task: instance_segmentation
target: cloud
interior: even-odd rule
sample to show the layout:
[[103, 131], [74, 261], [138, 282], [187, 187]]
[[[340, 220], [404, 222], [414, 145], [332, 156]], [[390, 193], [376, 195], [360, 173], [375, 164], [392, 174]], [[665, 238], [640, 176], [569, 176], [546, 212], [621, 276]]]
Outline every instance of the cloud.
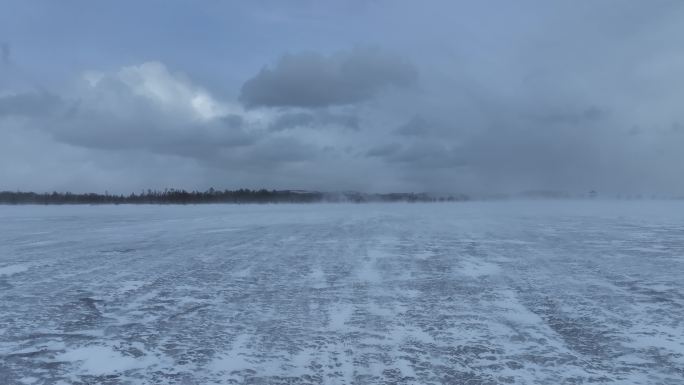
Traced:
[[3, 43], [0, 43], [0, 63], [5, 66], [6, 66], [10, 65], [11, 61], [11, 49], [9, 43], [5, 42], [1, 42]]
[[272, 166], [275, 165], [281, 165], [284, 163], [309, 161], [315, 159], [319, 151], [315, 146], [302, 143], [301, 141], [291, 137], [274, 137], [261, 142], [248, 150], [249, 152], [245, 157], [251, 164]]
[[[247, 170], [257, 174], [268, 174], [289, 164], [306, 163], [319, 158], [324, 152], [322, 147], [301, 137], [285, 132], [300, 126], [315, 128], [318, 124], [355, 127], [358, 123], [354, 116], [321, 111], [315, 113], [287, 111], [269, 113], [244, 110], [241, 105], [219, 100], [181, 74], [170, 72], [164, 64], [151, 62], [122, 68], [113, 72], [86, 71], [72, 93], [57, 95], [41, 92], [14, 93], [0, 97], [0, 128], [15, 135], [22, 131], [30, 132], [44, 144], [47, 140], [37, 135], [41, 133], [48, 135], [59, 143], [56, 148], [74, 147], [98, 160], [117, 159], [116, 162], [126, 163], [119, 154], [124, 154], [131, 159], [146, 159], [159, 165], [160, 157], [168, 157], [170, 162], [183, 169], [181, 159], [185, 158], [193, 170], [203, 167], [213, 175], [223, 172], [241, 173]], [[13, 118], [22, 118], [21, 124], [14, 122]]]
[[415, 115], [415, 116], [405, 123], [398, 127], [395, 131], [396, 134], [406, 136], [417, 136], [419, 137], [428, 135], [431, 124], [423, 117], [419, 115]]
[[607, 116], [607, 112], [595, 106], [590, 106], [580, 111], [568, 111], [537, 113], [530, 116], [531, 120], [535, 120], [539, 123], [546, 124], [567, 124], [572, 125], [591, 124]]
[[[160, 62], [147, 62], [139, 65], [124, 67], [112, 75], [92, 71], [86, 72], [83, 76], [86, 86], [83, 90], [87, 95], [83, 96], [101, 109], [112, 109], [111, 106], [101, 104], [112, 102], [119, 104], [124, 103], [136, 103], [143, 100], [146, 105], [153, 106], [161, 111], [184, 117], [188, 120], [205, 121], [237, 111], [242, 109], [219, 102], [205, 90], [195, 85], [182, 73], [172, 73]], [[132, 105], [124, 106], [128, 111]]]
[[[145, 9], [165, 16], [150, 24], [145, 12], [136, 13], [140, 23], [128, 23], [125, 29], [118, 28], [128, 12], [94, 12], [85, 20], [93, 34], [85, 34], [76, 25], [52, 35], [55, 23], [65, 27], [74, 7], [66, 6], [39, 13], [17, 1], [17, 12], [6, 12], [7, 36], [22, 42], [20, 64], [13, 46], [0, 46], [0, 73], [0, 182], [63, 186], [156, 187], [165, 182], [192, 188], [223, 183], [232, 187], [404, 190], [415, 191], [513, 192], [532, 189], [614, 192], [667, 192], [684, 195], [684, 128], [684, 92], [684, 51], [677, 37], [684, 34], [684, 2], [672, 1], [654, 3], [626, 0], [617, 5], [591, 1], [584, 4], [522, 0], [523, 4], [439, 1], [426, 5], [408, 1], [381, 0], [362, 6], [340, 7], [324, 1], [312, 8], [302, 4], [273, 7], [265, 4], [222, 5], [215, 9], [232, 20], [206, 18], [206, 11], [188, 6]], [[196, 29], [163, 28], [180, 16]], [[39, 16], [30, 32], [16, 15]], [[283, 50], [292, 52], [259, 69]], [[377, 44], [377, 48], [351, 48], [356, 44]], [[63, 184], [56, 184], [60, 170], [66, 174]], [[165, 63], [145, 61], [157, 57]], [[75, 85], [75, 74], [84, 74]]]
[[376, 157], [384, 159], [386, 162], [399, 164], [403, 166], [416, 169], [429, 168], [451, 168], [465, 166], [466, 162], [463, 156], [456, 147], [441, 143], [429, 141], [420, 141], [418, 142], [411, 142], [407, 145], [403, 146], [397, 143], [393, 143], [372, 148], [365, 154], [369, 157]]
[[356, 48], [350, 51], [346, 51], [327, 56], [312, 52], [284, 55], [273, 68], [264, 68], [255, 76], [244, 83], [241, 90], [240, 99], [247, 107], [296, 107], [313, 108], [357, 103], [370, 99], [381, 91], [390, 87], [408, 87], [417, 81], [417, 70], [407, 61], [395, 55], [384, 52], [376, 48]]
[[181, 74], [171, 74], [163, 64], [153, 62], [124, 68], [112, 74], [87, 72], [76, 94], [60, 99], [40, 94], [17, 95], [6, 100], [0, 99], [0, 113], [4, 110], [16, 113], [20, 112], [37, 117], [36, 111], [51, 111], [50, 118], [35, 125], [62, 142], [83, 147], [110, 150], [141, 149], [161, 154], [181, 155], [199, 159], [212, 158], [220, 149], [250, 145], [258, 140], [259, 132], [242, 112], [239, 106], [234, 107], [217, 101], [206, 91], [194, 85]]
[[293, 112], [286, 112], [278, 116], [274, 120], [268, 128], [273, 131], [281, 131], [298, 128], [320, 128], [330, 126], [335, 126], [355, 130], [360, 129], [360, 120], [358, 116], [350, 114], [338, 114], [323, 110], [324, 111], [307, 112], [303, 111]]
[[30, 117], [43, 116], [54, 112], [61, 107], [63, 102], [59, 96], [45, 92], [25, 92], [23, 93], [17, 93], [0, 96], [0, 118], [4, 116], [17, 116]]
[[392, 156], [394, 155], [402, 149], [401, 145], [397, 143], [390, 143], [376, 146], [372, 148], [367, 151], [366, 156], [371, 157], [380, 157], [382, 158]]

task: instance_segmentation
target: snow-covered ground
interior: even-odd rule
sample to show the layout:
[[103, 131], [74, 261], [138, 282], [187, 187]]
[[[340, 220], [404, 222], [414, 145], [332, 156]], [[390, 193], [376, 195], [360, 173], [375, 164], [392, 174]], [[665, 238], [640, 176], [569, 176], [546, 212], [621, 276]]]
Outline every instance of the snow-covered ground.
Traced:
[[684, 384], [684, 203], [647, 201], [619, 202], [479, 202], [440, 204], [129, 206], [0, 206], [0, 384], [24, 384], [538, 384], [618, 383], [623, 384]]

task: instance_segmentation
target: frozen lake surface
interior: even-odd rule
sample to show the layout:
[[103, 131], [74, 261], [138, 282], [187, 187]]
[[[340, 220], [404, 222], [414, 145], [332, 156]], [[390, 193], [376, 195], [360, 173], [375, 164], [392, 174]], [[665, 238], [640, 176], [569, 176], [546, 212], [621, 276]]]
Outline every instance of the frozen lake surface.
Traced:
[[648, 201], [616, 202], [478, 202], [443, 204], [128, 206], [0, 206], [0, 384], [581, 384], [585, 383], [684, 384], [684, 203]]

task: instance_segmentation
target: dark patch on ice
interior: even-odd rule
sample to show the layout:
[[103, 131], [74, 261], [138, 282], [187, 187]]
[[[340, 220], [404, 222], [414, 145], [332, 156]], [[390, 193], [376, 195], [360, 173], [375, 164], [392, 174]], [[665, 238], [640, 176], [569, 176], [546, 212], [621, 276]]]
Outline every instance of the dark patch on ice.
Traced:
[[559, 305], [553, 300], [549, 298], [543, 298], [533, 309], [539, 316], [543, 318], [550, 328], [560, 335], [569, 348], [581, 354], [592, 357], [598, 365], [600, 360], [609, 358], [614, 354], [613, 349], [615, 342], [612, 337], [613, 331], [606, 329], [597, 321], [587, 316], [575, 317], [560, 310]]
[[170, 316], [169, 315], [169, 320], [172, 320], [182, 316], [191, 314], [207, 307], [211, 305], [208, 304], [197, 304], [199, 305], [194, 305], [187, 308]]
[[24, 337], [20, 337], [16, 339], [21, 341], [28, 340], [33, 340], [56, 339], [60, 339], [66, 341], [89, 340], [94, 340], [99, 338], [99, 337], [87, 334], [75, 333], [60, 333], [56, 332], [52, 333], [48, 332], [32, 333]]

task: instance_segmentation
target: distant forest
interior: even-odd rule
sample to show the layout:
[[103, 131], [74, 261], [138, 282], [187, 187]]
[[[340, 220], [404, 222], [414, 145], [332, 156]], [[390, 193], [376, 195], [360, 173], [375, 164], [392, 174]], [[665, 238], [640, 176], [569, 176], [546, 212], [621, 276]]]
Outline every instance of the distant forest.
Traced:
[[233, 190], [216, 190], [212, 188], [206, 191], [190, 191], [174, 189], [166, 189], [162, 191], [149, 190], [136, 194], [125, 195], [89, 193], [80, 194], [67, 192], [37, 193], [33, 192], [22, 192], [0, 191], [0, 204], [188, 204], [221, 203], [243, 204], [254, 203], [305, 203], [328, 202], [351, 202], [355, 203], [374, 202], [436, 202], [469, 200], [466, 195], [434, 196], [424, 193], [402, 193], [370, 194], [355, 192], [338, 192], [334, 193], [293, 190], [268, 190], [264, 189], [256, 190], [245, 189]]

